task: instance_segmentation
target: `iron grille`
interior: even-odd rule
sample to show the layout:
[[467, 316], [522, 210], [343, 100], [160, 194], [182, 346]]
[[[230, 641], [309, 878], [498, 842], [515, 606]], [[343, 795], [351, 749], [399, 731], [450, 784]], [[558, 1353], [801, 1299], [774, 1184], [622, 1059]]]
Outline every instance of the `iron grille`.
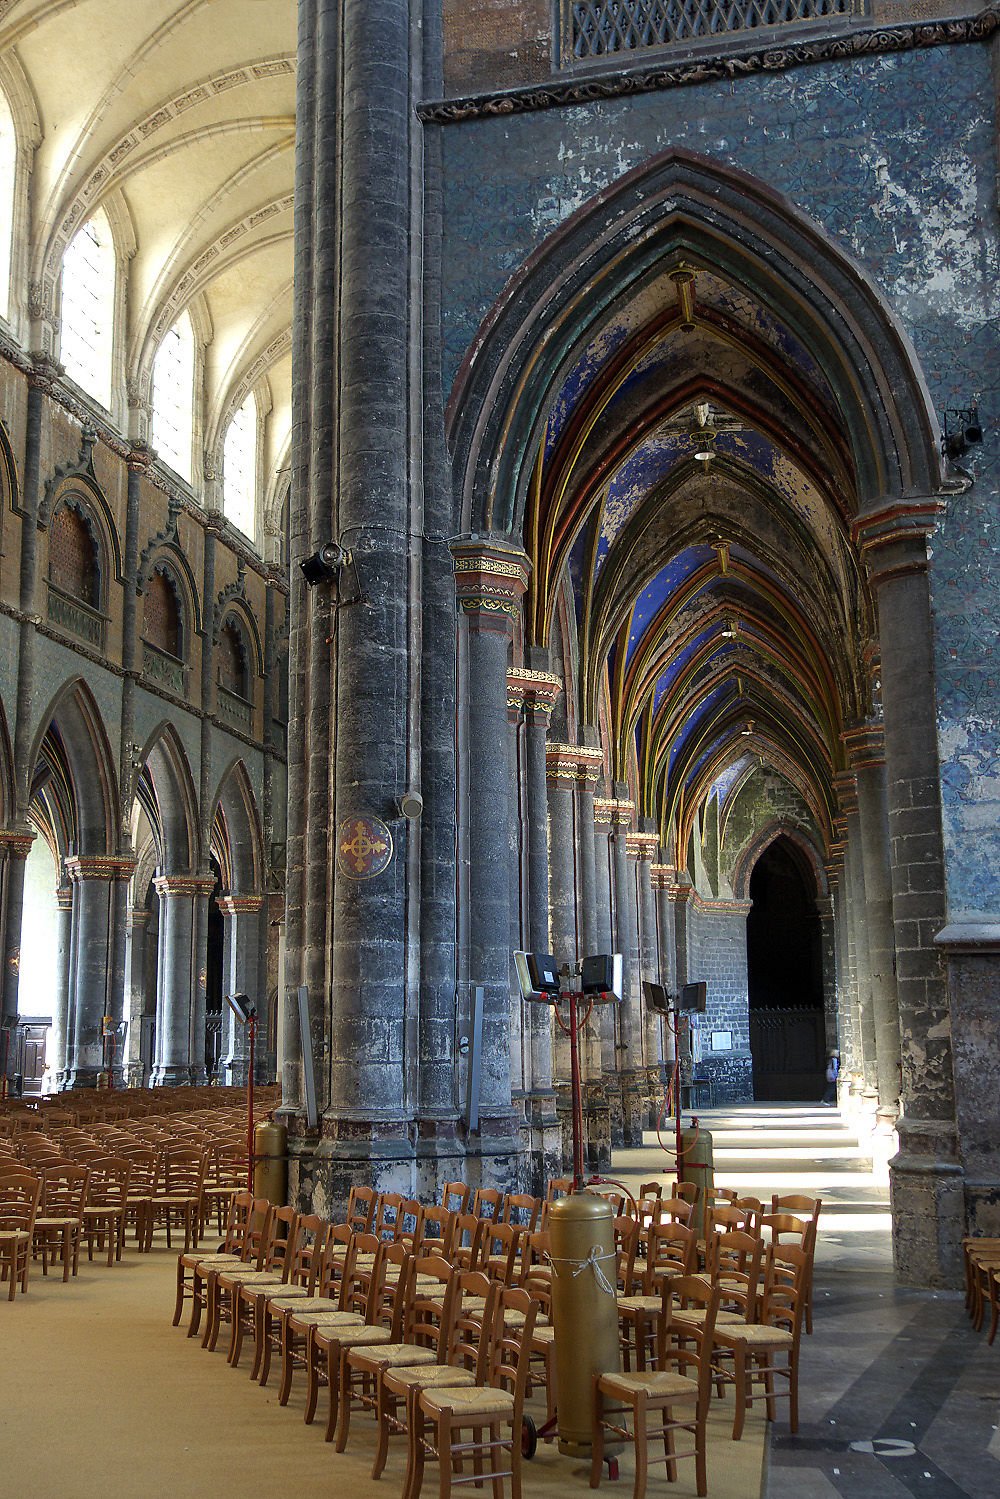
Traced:
[[850, 15], [858, 10], [857, 0], [571, 0], [573, 60], [585, 60], [648, 47], [682, 43], [692, 43], [721, 36], [815, 20]]

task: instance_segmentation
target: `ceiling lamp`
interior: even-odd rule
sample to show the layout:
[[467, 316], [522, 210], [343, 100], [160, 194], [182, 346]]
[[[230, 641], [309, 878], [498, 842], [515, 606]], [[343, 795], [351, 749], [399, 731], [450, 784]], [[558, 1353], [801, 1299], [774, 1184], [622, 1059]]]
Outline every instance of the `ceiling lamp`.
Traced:
[[743, 729], [741, 729], [740, 733], [742, 737], [750, 737], [753, 733], [753, 725], [751, 721], [748, 721]]
[[735, 620], [727, 620], [721, 633], [723, 638], [731, 639], [736, 638], [738, 631], [738, 622]]

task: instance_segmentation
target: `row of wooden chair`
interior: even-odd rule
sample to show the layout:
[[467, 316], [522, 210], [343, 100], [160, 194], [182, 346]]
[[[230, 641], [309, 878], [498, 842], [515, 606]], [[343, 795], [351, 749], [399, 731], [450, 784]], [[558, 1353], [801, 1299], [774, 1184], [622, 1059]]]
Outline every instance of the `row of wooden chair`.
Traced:
[[[541, 1300], [530, 1292], [456, 1265], [438, 1253], [415, 1253], [410, 1243], [336, 1226], [238, 1194], [233, 1201], [225, 1245], [219, 1255], [179, 1254], [175, 1325], [187, 1295], [193, 1302], [188, 1334], [196, 1333], [202, 1311], [206, 1311], [205, 1348], [214, 1348], [222, 1320], [231, 1323], [229, 1362], [238, 1364], [244, 1332], [253, 1330], [256, 1352], [251, 1373], [266, 1384], [271, 1352], [280, 1344], [283, 1368], [279, 1403], [286, 1404], [296, 1367], [307, 1373], [306, 1421], [312, 1421], [322, 1387], [328, 1391], [327, 1438], [346, 1446], [352, 1411], [362, 1406], [377, 1415], [380, 1430], [374, 1477], [383, 1470], [390, 1436], [405, 1433], [410, 1437], [406, 1492], [419, 1492], [419, 1476], [428, 1453], [436, 1454], [448, 1475], [457, 1432], [489, 1426], [491, 1433], [481, 1450], [490, 1461], [489, 1476], [498, 1483], [519, 1467], [521, 1416]], [[500, 1422], [510, 1429], [505, 1441], [493, 1430]]]

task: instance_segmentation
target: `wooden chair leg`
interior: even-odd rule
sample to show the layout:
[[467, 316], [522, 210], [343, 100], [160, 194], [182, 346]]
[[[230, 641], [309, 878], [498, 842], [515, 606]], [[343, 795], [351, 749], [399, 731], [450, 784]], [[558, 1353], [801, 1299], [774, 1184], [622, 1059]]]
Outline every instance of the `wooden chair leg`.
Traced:
[[635, 1476], [633, 1499], [644, 1499], [647, 1479], [648, 1459], [646, 1409], [646, 1401], [644, 1395], [639, 1395], [634, 1410]]

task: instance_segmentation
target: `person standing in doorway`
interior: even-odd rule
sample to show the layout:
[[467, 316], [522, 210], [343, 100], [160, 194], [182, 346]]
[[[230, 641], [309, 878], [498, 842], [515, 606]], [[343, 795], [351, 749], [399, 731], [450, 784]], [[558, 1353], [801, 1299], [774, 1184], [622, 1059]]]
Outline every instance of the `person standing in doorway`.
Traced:
[[839, 1053], [836, 1049], [829, 1054], [826, 1070], [826, 1089], [822, 1101], [824, 1106], [834, 1106], [837, 1101], [837, 1082], [839, 1075]]

